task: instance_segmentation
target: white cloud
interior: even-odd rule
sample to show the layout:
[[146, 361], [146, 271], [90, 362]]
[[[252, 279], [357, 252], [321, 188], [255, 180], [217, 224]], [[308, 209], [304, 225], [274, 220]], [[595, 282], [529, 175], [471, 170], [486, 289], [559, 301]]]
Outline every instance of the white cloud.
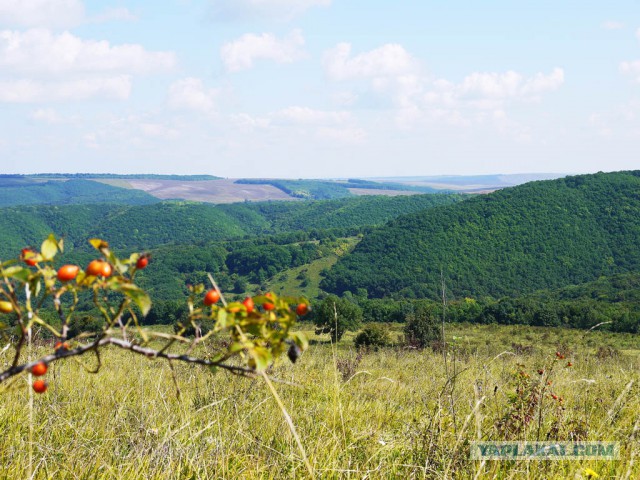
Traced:
[[145, 73], [171, 70], [176, 64], [175, 54], [171, 52], [151, 52], [136, 44], [112, 45], [107, 41], [84, 40], [68, 32], [54, 34], [47, 30], [33, 29], [23, 32], [6, 30], [0, 32], [0, 71], [6, 73], [60, 75], [86, 73]]
[[0, 25], [10, 26], [35, 27], [67, 28], [78, 24], [83, 20], [85, 13], [84, 6], [81, 0], [0, 0]]
[[220, 92], [216, 89], [206, 89], [201, 79], [190, 77], [174, 82], [169, 89], [167, 102], [170, 108], [181, 110], [189, 110], [198, 111], [204, 113], [210, 113], [214, 111], [216, 98]]
[[303, 47], [305, 42], [300, 30], [294, 30], [286, 37], [280, 40], [272, 34], [266, 33], [259, 35], [248, 33], [234, 41], [226, 43], [221, 47], [220, 56], [228, 72], [235, 72], [251, 68], [256, 60], [271, 60], [281, 64], [294, 62], [305, 57]]
[[103, 12], [95, 16], [88, 18], [87, 21], [91, 23], [100, 23], [112, 21], [133, 21], [137, 20], [137, 16], [132, 13], [129, 9], [122, 7], [116, 8], [108, 8]]
[[349, 120], [351, 117], [350, 113], [345, 111], [327, 111], [315, 110], [307, 107], [293, 106], [278, 112], [275, 117], [296, 124], [304, 124], [308, 125], [321, 124], [342, 124]]
[[609, 21], [605, 21], [602, 25], [602, 28], [608, 30], [616, 30], [623, 29], [624, 27], [624, 23], [617, 21], [611, 20], [607, 20]]
[[633, 61], [629, 61], [621, 62], [620, 67], [620, 71], [624, 74], [633, 76], [636, 81], [640, 83], [640, 60]]
[[386, 44], [376, 49], [351, 57], [351, 43], [341, 43], [325, 53], [323, 63], [328, 75], [335, 80], [345, 80], [357, 78], [369, 78], [401, 75], [416, 72], [419, 66], [418, 61], [399, 44]]
[[211, 18], [217, 21], [229, 21], [261, 19], [272, 19], [289, 20], [309, 9], [313, 7], [327, 7], [332, 3], [331, 0], [210, 0], [210, 14]]
[[560, 68], [555, 68], [551, 74], [546, 75], [542, 73], [538, 73], [534, 76], [526, 79], [522, 74], [512, 71], [501, 73], [481, 73], [475, 72], [466, 77], [458, 88], [460, 96], [476, 96], [487, 99], [514, 98], [522, 98], [535, 97], [542, 93], [555, 90], [564, 83], [564, 71]]
[[129, 97], [131, 90], [131, 80], [129, 76], [121, 75], [114, 77], [91, 78], [56, 82], [45, 82], [24, 79], [18, 80], [0, 81], [0, 102], [17, 103], [24, 103], [73, 100], [83, 100], [94, 97], [100, 97], [123, 100]]
[[60, 123], [61, 120], [59, 116], [56, 111], [50, 108], [42, 109], [38, 109], [33, 112], [30, 116], [32, 120], [45, 123], [52, 124]]
[[176, 139], [180, 136], [180, 132], [176, 129], [165, 125], [160, 123], [141, 123], [139, 126], [142, 133], [146, 136], [152, 137]]
[[324, 141], [329, 141], [338, 143], [356, 145], [365, 143], [368, 135], [364, 129], [357, 127], [340, 128], [332, 127], [320, 127], [316, 132], [316, 137]]

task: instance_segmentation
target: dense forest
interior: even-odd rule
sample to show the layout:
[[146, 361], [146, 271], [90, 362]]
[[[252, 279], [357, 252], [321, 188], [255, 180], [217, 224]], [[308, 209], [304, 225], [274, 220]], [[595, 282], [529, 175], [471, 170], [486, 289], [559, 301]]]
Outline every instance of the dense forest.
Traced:
[[86, 239], [96, 236], [108, 239], [117, 249], [150, 249], [167, 244], [201, 245], [207, 242], [241, 238], [246, 236], [269, 235], [297, 231], [310, 232], [315, 239], [318, 230], [333, 229], [333, 234], [354, 234], [369, 226], [380, 225], [404, 213], [420, 211], [434, 206], [460, 202], [465, 196], [437, 194], [387, 198], [370, 196], [332, 201], [244, 203], [225, 205], [216, 205], [187, 202], [164, 202], [147, 205], [122, 205], [102, 204], [27, 206], [0, 208], [0, 258], [8, 258], [24, 246], [38, 243], [52, 232], [64, 237], [69, 248], [87, 248]]
[[439, 207], [402, 216], [369, 233], [352, 253], [341, 259], [328, 274], [321, 285], [327, 291], [339, 294], [364, 290], [372, 297], [436, 298], [443, 273], [454, 296], [515, 296], [545, 288], [556, 288], [590, 281], [600, 276], [640, 270], [640, 251], [637, 246], [640, 235], [640, 171], [566, 177], [558, 180], [534, 182], [472, 198], [459, 204]]
[[36, 182], [28, 177], [7, 176], [0, 178], [0, 207], [19, 205], [37, 205], [99, 204], [107, 202], [115, 204], [141, 205], [155, 203], [160, 200], [140, 190], [126, 189], [115, 187], [101, 183], [83, 179], [75, 179], [66, 181], [54, 180], [43, 182]]
[[[356, 196], [336, 199], [216, 205], [173, 201], [136, 204], [136, 197], [123, 198], [123, 203], [96, 203], [85, 199], [83, 182], [109, 189], [107, 185], [81, 180], [51, 183], [60, 185], [81, 182], [80, 195], [70, 194], [71, 201], [49, 200], [55, 204], [0, 207], [0, 259], [15, 257], [26, 245], [37, 246], [51, 231], [66, 238], [64, 261], [85, 265], [96, 256], [86, 239], [93, 237], [105, 238], [120, 255], [142, 250], [152, 254], [152, 263], [137, 279], [156, 301], [147, 322], [171, 323], [185, 313], [183, 302], [187, 284], [207, 283], [207, 273], [213, 273], [222, 289], [232, 297], [268, 290], [304, 295], [318, 302], [329, 293], [337, 293], [361, 310], [365, 322], [406, 321], [417, 308], [439, 317], [443, 312], [439, 299], [443, 279], [448, 294], [447, 320], [459, 322], [546, 325], [586, 328], [602, 323], [606, 329], [635, 332], [640, 324], [640, 257], [637, 246], [640, 235], [640, 172], [618, 172], [535, 182], [481, 196], [438, 194], [390, 197], [380, 196]], [[22, 185], [22, 201], [39, 197], [29, 190], [49, 183]], [[85, 322], [91, 322], [92, 303], [87, 298], [80, 307]], [[7, 184], [0, 191], [15, 188], [27, 179], [2, 178]], [[119, 193], [129, 191], [113, 187]]]

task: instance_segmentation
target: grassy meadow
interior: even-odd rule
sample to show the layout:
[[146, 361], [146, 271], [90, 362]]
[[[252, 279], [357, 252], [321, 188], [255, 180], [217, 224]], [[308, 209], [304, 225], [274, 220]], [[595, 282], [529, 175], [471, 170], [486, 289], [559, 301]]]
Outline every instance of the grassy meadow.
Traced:
[[[311, 327], [303, 324], [313, 344], [294, 366], [284, 359], [269, 374], [296, 428], [315, 478], [376, 479], [402, 478], [567, 479], [590, 478], [588, 468], [604, 479], [640, 478], [640, 392], [639, 381], [640, 348], [637, 336], [518, 326], [450, 325], [446, 336], [451, 345], [446, 366], [441, 352], [389, 348], [377, 351], [355, 352], [351, 333], [336, 347], [313, 335]], [[179, 397], [170, 365], [113, 349], [105, 351], [103, 368], [96, 374], [87, 373], [95, 364], [91, 357], [52, 364], [47, 377], [51, 387], [44, 395], [31, 394], [26, 375], [2, 387], [0, 452], [1, 478], [103, 479], [250, 478], [312, 478], [279, 406], [262, 378], [246, 379], [174, 362]], [[470, 461], [469, 442], [477, 440], [580, 440], [621, 442], [619, 461]], [[48, 351], [46, 346], [34, 347], [34, 355]], [[402, 326], [392, 325], [397, 336]], [[6, 351], [0, 361], [8, 362]]]

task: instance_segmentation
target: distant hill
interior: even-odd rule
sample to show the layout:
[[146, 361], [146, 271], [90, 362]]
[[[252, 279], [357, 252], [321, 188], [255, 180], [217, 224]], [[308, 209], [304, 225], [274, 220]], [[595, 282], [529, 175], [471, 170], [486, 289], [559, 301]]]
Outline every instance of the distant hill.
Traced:
[[19, 205], [39, 205], [44, 204], [53, 205], [110, 203], [115, 204], [141, 205], [155, 203], [159, 201], [145, 192], [121, 188], [83, 179], [39, 181], [30, 177], [4, 176], [0, 178], [0, 207]]
[[[309, 202], [288, 202], [242, 203], [226, 205], [215, 205], [186, 202], [164, 202], [145, 205], [113, 205], [107, 204], [19, 206], [0, 208], [0, 259], [15, 255], [23, 246], [38, 244], [51, 232], [65, 236], [69, 246], [85, 248], [87, 239], [96, 236], [106, 239], [117, 249], [150, 249], [167, 244], [196, 244], [255, 235], [326, 229], [342, 230], [351, 233], [368, 226], [378, 225], [405, 213], [423, 210], [432, 206], [460, 202], [465, 197], [458, 195], [420, 195], [408, 197], [358, 197], [340, 200]], [[98, 188], [107, 186], [95, 184]]]
[[442, 272], [453, 296], [489, 296], [517, 295], [545, 288], [555, 288], [592, 281], [600, 276], [640, 269], [640, 171], [633, 171], [568, 177], [556, 180], [534, 182], [476, 197], [458, 204], [439, 207], [400, 217], [367, 235], [350, 254], [340, 259], [321, 283], [321, 287], [330, 292], [341, 293], [365, 288], [371, 297], [394, 295], [416, 297], [437, 297]]

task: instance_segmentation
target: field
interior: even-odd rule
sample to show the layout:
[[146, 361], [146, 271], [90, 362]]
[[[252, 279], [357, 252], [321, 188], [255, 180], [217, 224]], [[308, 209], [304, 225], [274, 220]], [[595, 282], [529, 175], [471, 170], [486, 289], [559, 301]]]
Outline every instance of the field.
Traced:
[[160, 199], [183, 199], [193, 201], [215, 203], [231, 203], [245, 201], [292, 200], [290, 196], [279, 189], [270, 185], [252, 184], [236, 184], [234, 179], [221, 179], [219, 180], [197, 181], [184, 182], [179, 180], [128, 180], [129, 184], [136, 189], [142, 190]]
[[[363, 353], [354, 352], [351, 334], [336, 347], [314, 336], [310, 326], [304, 325], [313, 343], [297, 364], [281, 363], [269, 373], [296, 428], [315, 478], [474, 478], [493, 479], [588, 478], [588, 468], [603, 478], [638, 478], [640, 474], [638, 432], [640, 428], [639, 353], [637, 336], [529, 327], [450, 325], [446, 336], [452, 345], [445, 367], [442, 353], [393, 348]], [[282, 413], [263, 380], [237, 378], [184, 365], [174, 364], [179, 396], [168, 364], [109, 350], [99, 374], [86, 373], [94, 359], [81, 357], [83, 364], [67, 362], [51, 365], [49, 392], [33, 399], [32, 410], [25, 376], [2, 393], [0, 459], [4, 478], [45, 478], [138, 478], [143, 479], [208, 478], [311, 478]], [[477, 439], [497, 440], [505, 439], [619, 441], [622, 447], [619, 461], [470, 461], [469, 442]], [[536, 403], [531, 421], [519, 423], [511, 415], [518, 412], [516, 384], [529, 385], [524, 392], [544, 391], [543, 401]], [[396, 337], [402, 326], [392, 325]], [[557, 351], [567, 358], [558, 360]]]

